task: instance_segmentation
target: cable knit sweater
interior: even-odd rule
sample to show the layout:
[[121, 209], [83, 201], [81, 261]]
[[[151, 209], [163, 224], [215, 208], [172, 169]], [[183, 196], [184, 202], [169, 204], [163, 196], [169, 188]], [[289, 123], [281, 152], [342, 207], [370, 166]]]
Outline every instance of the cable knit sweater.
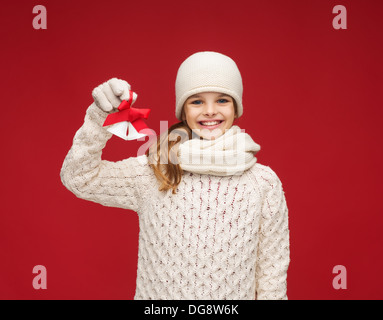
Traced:
[[289, 244], [288, 211], [281, 181], [270, 167], [257, 163], [241, 175], [217, 176], [185, 172], [175, 195], [170, 191], [158, 191], [159, 184], [145, 155], [130, 158], [116, 162], [101, 160], [102, 150], [112, 135], [102, 125], [107, 115], [93, 103], [87, 110], [84, 123], [75, 135], [72, 146], [64, 161], [60, 174], [63, 185], [78, 197], [110, 207], [117, 207], [136, 211], [139, 218], [139, 237], [138, 260], [135, 299], [239, 299], [286, 299], [286, 281], [289, 262]]

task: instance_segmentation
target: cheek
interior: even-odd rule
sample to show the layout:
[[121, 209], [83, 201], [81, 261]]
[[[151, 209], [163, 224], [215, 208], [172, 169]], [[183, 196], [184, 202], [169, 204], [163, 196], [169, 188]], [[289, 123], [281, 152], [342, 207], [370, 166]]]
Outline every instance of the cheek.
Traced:
[[189, 112], [186, 114], [186, 119], [187, 117], [188, 121], [196, 121], [196, 119], [198, 115], [197, 113], [193, 112]]
[[225, 113], [226, 120], [227, 119], [229, 121], [234, 121], [235, 117], [235, 112], [231, 110]]

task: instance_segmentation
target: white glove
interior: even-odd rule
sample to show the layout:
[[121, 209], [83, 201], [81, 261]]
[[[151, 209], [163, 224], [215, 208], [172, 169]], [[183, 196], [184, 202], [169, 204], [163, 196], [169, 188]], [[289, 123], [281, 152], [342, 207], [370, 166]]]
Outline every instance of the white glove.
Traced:
[[[129, 100], [129, 91], [131, 87], [127, 81], [115, 78], [113, 78], [93, 89], [92, 96], [97, 106], [102, 110], [106, 112], [111, 112], [116, 110], [123, 100]], [[137, 95], [133, 92], [133, 104], [136, 99]]]

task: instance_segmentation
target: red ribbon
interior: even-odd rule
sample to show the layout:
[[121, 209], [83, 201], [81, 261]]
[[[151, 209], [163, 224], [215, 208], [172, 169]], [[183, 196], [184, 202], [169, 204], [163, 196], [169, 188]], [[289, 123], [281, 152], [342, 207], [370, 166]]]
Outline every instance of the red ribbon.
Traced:
[[117, 123], [125, 121], [129, 121], [140, 134], [141, 129], [146, 129], [148, 128], [144, 122], [141, 118], [147, 119], [150, 113], [150, 109], [139, 109], [131, 107], [133, 100], [133, 92], [129, 89], [129, 97], [128, 101], [124, 100], [121, 103], [118, 108], [119, 111], [108, 115], [103, 125], [104, 126], [108, 126]]

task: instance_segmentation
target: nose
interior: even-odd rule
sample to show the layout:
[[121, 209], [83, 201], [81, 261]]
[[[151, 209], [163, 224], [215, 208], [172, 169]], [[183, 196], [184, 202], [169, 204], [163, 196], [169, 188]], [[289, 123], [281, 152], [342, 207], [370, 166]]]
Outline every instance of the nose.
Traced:
[[216, 114], [217, 114], [217, 109], [215, 103], [211, 101], [207, 101], [204, 106], [203, 113], [206, 116], [212, 116]]

